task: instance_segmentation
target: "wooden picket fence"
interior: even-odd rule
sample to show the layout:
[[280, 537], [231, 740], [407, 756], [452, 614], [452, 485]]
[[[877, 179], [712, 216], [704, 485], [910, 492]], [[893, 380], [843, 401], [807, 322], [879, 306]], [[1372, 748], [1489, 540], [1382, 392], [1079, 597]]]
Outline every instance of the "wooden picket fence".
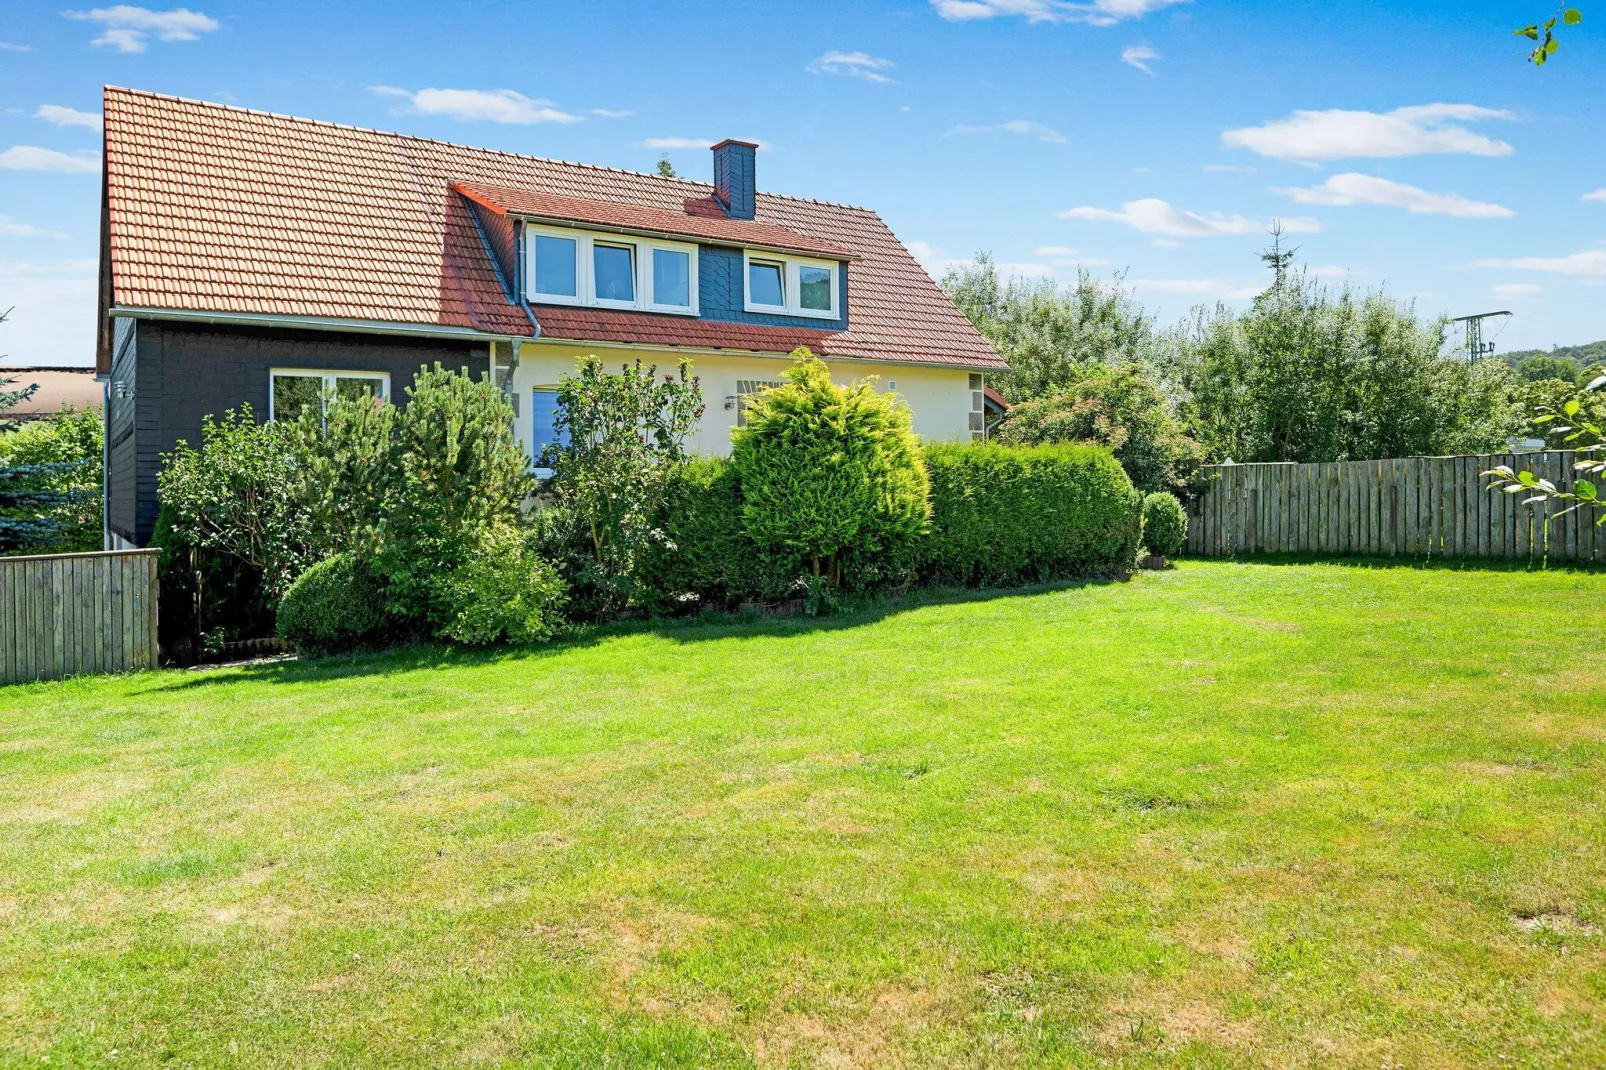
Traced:
[[135, 550], [38, 556], [0, 557], [0, 684], [153, 667], [158, 659], [158, 550]]
[[1270, 463], [1206, 466], [1206, 488], [1190, 509], [1189, 552], [1209, 556], [1252, 552], [1534, 558], [1606, 563], [1606, 529], [1594, 523], [1600, 513], [1584, 510], [1558, 517], [1565, 503], [1521, 504], [1530, 495], [1493, 493], [1481, 473], [1502, 464], [1529, 470], [1565, 490], [1573, 487], [1573, 451], [1550, 451], [1541, 453], [1409, 458], [1312, 464]]

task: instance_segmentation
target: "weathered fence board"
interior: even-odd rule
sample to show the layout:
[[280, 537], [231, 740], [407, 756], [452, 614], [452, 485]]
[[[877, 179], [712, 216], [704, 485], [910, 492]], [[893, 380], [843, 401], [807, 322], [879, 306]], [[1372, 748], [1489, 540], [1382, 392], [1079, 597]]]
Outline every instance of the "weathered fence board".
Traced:
[[1501, 465], [1527, 469], [1569, 491], [1574, 480], [1572, 450], [1533, 454], [1409, 458], [1316, 464], [1277, 463], [1206, 466], [1204, 491], [1192, 506], [1188, 549], [1199, 555], [1227, 555], [1246, 552], [1300, 552], [1519, 558], [1536, 557], [1606, 563], [1606, 531], [1595, 523], [1599, 514], [1586, 511], [1562, 515], [1562, 503], [1520, 504], [1526, 495], [1492, 493], [1482, 472]]
[[153, 667], [157, 662], [157, 570], [158, 550], [129, 551], [0, 558], [0, 684], [72, 675]]

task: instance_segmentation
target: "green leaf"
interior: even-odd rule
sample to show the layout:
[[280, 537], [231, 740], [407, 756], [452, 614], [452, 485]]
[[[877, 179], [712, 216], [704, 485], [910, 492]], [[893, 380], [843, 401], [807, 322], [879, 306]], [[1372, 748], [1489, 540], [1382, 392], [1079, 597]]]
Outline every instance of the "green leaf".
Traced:
[[1563, 20], [1565, 24], [1571, 26], [1580, 24], [1582, 20], [1581, 12], [1577, 9], [1565, 9], [1563, 16]]
[[1566, 415], [1570, 417], [1576, 415], [1581, 406], [1579, 400], [1575, 398], [1567, 401], [1563, 408]]
[[1549, 31], [1555, 27], [1557, 20], [1554, 16], [1544, 24], [1544, 30]]
[[1575, 492], [1579, 498], [1588, 501], [1594, 501], [1597, 497], [1597, 492], [1594, 484], [1586, 480], [1578, 480], [1575, 484]]
[[1539, 36], [1538, 27], [1535, 25], [1530, 25], [1526, 27], [1515, 31], [1513, 35], [1529, 37], [1529, 39], [1537, 41]]
[[1544, 47], [1546, 54], [1554, 54], [1559, 45], [1558, 41], [1554, 39], [1550, 39], [1546, 43]]
[[1532, 62], [1537, 66], [1541, 66], [1547, 61], [1547, 52], [1542, 48], [1536, 50], [1530, 57]]

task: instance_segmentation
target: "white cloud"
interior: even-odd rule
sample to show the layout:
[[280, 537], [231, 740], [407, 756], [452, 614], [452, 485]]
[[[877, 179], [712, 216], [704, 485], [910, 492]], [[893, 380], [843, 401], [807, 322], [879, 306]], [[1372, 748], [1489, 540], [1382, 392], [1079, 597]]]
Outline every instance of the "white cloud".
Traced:
[[1309, 161], [1359, 157], [1399, 157], [1430, 154], [1458, 153], [1485, 156], [1503, 156], [1512, 153], [1512, 145], [1470, 131], [1458, 123], [1492, 119], [1512, 120], [1513, 113], [1471, 105], [1439, 103], [1395, 109], [1386, 113], [1335, 109], [1322, 111], [1295, 111], [1291, 117], [1259, 126], [1228, 130], [1221, 136], [1224, 146], [1247, 148], [1263, 156], [1296, 161]]
[[1045, 257], [1067, 258], [1077, 256], [1077, 251], [1070, 247], [1058, 245], [1038, 246], [1034, 251], [1034, 255]]
[[103, 33], [92, 41], [94, 45], [128, 53], [144, 52], [151, 34], [165, 42], [198, 40], [200, 34], [216, 31], [221, 26], [218, 21], [202, 13], [180, 8], [164, 11], [156, 11], [132, 5], [117, 5], [86, 11], [63, 11], [64, 18], [97, 23], [104, 27]]
[[1101, 26], [1111, 25], [1126, 19], [1140, 18], [1150, 12], [1181, 3], [1188, 0], [1089, 0], [1085, 2], [1070, 2], [1066, 0], [930, 0], [939, 17], [951, 21], [972, 21], [1004, 16], [1024, 17], [1030, 23], [1050, 23], [1075, 22]]
[[1588, 279], [1606, 278], [1606, 249], [1591, 249], [1564, 256], [1556, 257], [1487, 258], [1471, 262], [1476, 267], [1528, 270], [1559, 274]]
[[600, 108], [590, 109], [591, 113], [600, 117], [610, 119], [620, 119], [633, 117], [636, 112], [629, 110], [619, 110]]
[[946, 136], [970, 136], [1003, 132], [1025, 136], [1032, 136], [1041, 141], [1051, 143], [1063, 143], [1067, 140], [1065, 136], [1043, 124], [1035, 121], [1021, 120], [1013, 120], [993, 125], [978, 125], [960, 124], [948, 131]]
[[1160, 54], [1154, 49], [1147, 45], [1136, 45], [1125, 48], [1121, 54], [1121, 61], [1126, 64], [1150, 75], [1154, 73], [1148, 62], [1160, 58]]
[[1490, 292], [1493, 297], [1506, 299], [1531, 297], [1536, 296], [1544, 291], [1544, 287], [1540, 284], [1528, 283], [1505, 283], [1492, 286]]
[[369, 89], [376, 94], [401, 98], [410, 101], [413, 111], [421, 115], [443, 116], [469, 122], [482, 121], [518, 125], [549, 123], [570, 123], [582, 121], [581, 117], [560, 110], [551, 101], [528, 97], [512, 89], [488, 90], [428, 88], [413, 92], [393, 86], [374, 86]]
[[[1080, 266], [1105, 266], [1107, 261], [1088, 258], [1068, 259], [1058, 256], [1057, 251], [1065, 247], [1049, 246], [1036, 249], [1036, 255], [1054, 258], [1047, 262], [993, 261], [993, 268], [1003, 278], [1034, 278], [1055, 276], [1057, 268]], [[910, 241], [904, 246], [933, 279], [940, 281], [950, 270], [963, 269], [975, 265], [975, 259], [968, 257], [950, 257], [940, 248], [923, 241]]]
[[97, 260], [78, 259], [55, 262], [18, 262], [0, 257], [0, 279], [4, 279], [5, 304], [15, 308], [7, 322], [0, 326], [0, 353], [10, 365], [93, 364]]
[[1417, 214], [1439, 214], [1462, 218], [1506, 218], [1515, 214], [1513, 210], [1494, 203], [1474, 201], [1455, 193], [1434, 193], [1406, 184], [1378, 177], [1355, 173], [1334, 174], [1317, 187], [1274, 188], [1274, 192], [1282, 193], [1302, 204], [1332, 206], [1374, 205], [1400, 207]]
[[1238, 280], [1210, 279], [1127, 279], [1126, 283], [1138, 292], [1172, 293], [1229, 300], [1241, 300], [1251, 298], [1263, 291], [1264, 286]]
[[[1176, 208], [1161, 199], [1148, 198], [1124, 203], [1120, 211], [1087, 206], [1073, 208], [1056, 213], [1060, 218], [1122, 223], [1144, 233], [1169, 237], [1188, 238], [1263, 232], [1269, 227], [1267, 223], [1235, 214], [1197, 213]], [[1300, 218], [1281, 221], [1283, 230], [1291, 233], [1314, 232], [1320, 229], [1316, 220]]]
[[[661, 150], [708, 150], [722, 139], [710, 138], [659, 137], [645, 139], [640, 143], [647, 148]], [[759, 139], [747, 137], [737, 139], [756, 145], [760, 151], [770, 151], [773, 147], [772, 143]]]
[[44, 236], [50, 233], [30, 224], [16, 222], [8, 216], [0, 215], [0, 235], [15, 236]]
[[805, 71], [810, 73], [835, 75], [859, 78], [877, 83], [891, 83], [893, 79], [879, 72], [894, 67], [893, 61], [872, 56], [862, 51], [849, 52], [828, 51], [806, 66]]
[[53, 150], [33, 146], [19, 145], [0, 152], [0, 170], [37, 171], [41, 172], [84, 173], [98, 172], [100, 168], [99, 156], [91, 153], [72, 155]]
[[1593, 201], [1606, 202], [1606, 186], [1583, 195], [1581, 199], [1587, 201]]
[[29, 52], [33, 51], [32, 46], [8, 42], [0, 41], [0, 51], [13, 52]]
[[34, 113], [34, 117], [60, 126], [81, 126], [99, 130], [103, 127], [103, 117], [98, 113], [91, 113], [79, 111], [70, 107], [46, 104], [40, 105]]
[[1256, 173], [1256, 168], [1228, 165], [1207, 165], [1202, 169], [1207, 173], [1240, 173], [1249, 174]]
[[709, 149], [719, 139], [707, 138], [662, 137], [645, 139], [642, 144], [647, 148], [665, 150], [676, 150]]

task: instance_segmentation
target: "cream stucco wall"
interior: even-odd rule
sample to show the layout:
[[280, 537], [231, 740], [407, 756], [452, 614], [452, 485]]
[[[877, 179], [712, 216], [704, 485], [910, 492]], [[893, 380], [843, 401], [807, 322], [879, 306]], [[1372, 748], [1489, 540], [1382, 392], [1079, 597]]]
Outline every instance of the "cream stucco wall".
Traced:
[[[518, 437], [528, 453], [532, 435], [530, 396], [534, 389], [556, 387], [563, 376], [573, 374], [577, 360], [593, 353], [609, 368], [637, 359], [657, 364], [661, 373], [671, 373], [683, 355], [691, 361], [692, 373], [699, 378], [706, 412], [689, 446], [696, 453], [725, 455], [730, 451], [731, 431], [736, 425], [735, 397], [738, 380], [776, 381], [790, 361], [784, 356], [709, 354], [682, 354], [668, 350], [599, 348], [577, 343], [542, 342], [522, 344], [511, 388], [519, 397]], [[859, 360], [827, 361], [834, 379], [842, 384], [874, 376], [881, 391], [893, 388], [912, 410], [914, 431], [926, 441], [962, 441], [971, 438], [971, 412], [981, 406], [969, 387], [969, 370]]]

